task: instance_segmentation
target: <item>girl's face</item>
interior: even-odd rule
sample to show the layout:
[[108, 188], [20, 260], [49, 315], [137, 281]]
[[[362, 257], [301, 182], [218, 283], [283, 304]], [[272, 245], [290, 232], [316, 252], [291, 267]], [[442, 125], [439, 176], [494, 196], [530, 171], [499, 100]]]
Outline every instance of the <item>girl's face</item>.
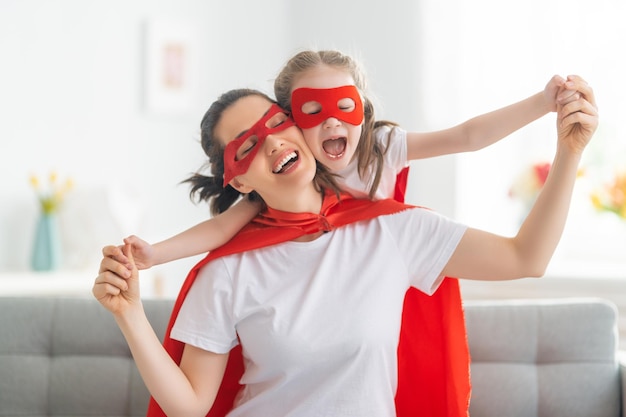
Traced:
[[[362, 131], [362, 123], [357, 126], [330, 116], [317, 126], [301, 129], [305, 140], [317, 160], [334, 172], [340, 171], [346, 167], [355, 155]], [[321, 65], [310, 69], [296, 78], [291, 91], [301, 88], [327, 89], [350, 85], [354, 85], [354, 81], [351, 75], [344, 70], [324, 65]], [[337, 101], [338, 107], [349, 113], [356, 106], [355, 101], [347, 97]], [[301, 108], [302, 113], [313, 114], [320, 111], [319, 103], [312, 101], [303, 104]]]
[[[255, 191], [259, 193], [269, 207], [288, 211], [302, 191], [314, 190], [313, 181], [316, 170], [315, 159], [304, 141], [301, 131], [294, 125], [281, 130], [281, 124], [289, 121], [287, 115], [273, 107], [271, 102], [260, 96], [252, 95], [238, 100], [225, 110], [215, 128], [213, 135], [228, 148], [225, 153], [234, 155], [234, 161], [225, 160], [225, 165], [234, 167], [229, 170], [236, 175], [228, 182], [243, 194]], [[261, 132], [262, 136], [248, 132], [254, 126], [253, 132]], [[235, 140], [232, 146], [227, 145]], [[257, 124], [262, 118], [261, 125]]]

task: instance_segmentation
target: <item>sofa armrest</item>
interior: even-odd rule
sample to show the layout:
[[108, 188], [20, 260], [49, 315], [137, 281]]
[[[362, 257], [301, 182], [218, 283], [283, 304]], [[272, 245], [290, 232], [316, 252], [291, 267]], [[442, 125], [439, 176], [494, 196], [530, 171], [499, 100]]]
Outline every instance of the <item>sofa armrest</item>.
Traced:
[[622, 413], [622, 417], [626, 417], [626, 351], [620, 350], [618, 353], [618, 363], [620, 371], [621, 385], [621, 393]]

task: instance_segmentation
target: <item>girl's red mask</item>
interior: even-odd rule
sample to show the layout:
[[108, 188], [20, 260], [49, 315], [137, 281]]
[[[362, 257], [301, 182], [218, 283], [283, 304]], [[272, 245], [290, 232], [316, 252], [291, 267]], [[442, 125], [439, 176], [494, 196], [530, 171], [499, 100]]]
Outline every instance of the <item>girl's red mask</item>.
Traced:
[[[293, 91], [292, 96], [292, 115], [298, 127], [305, 129], [314, 127], [322, 123], [329, 118], [333, 117], [347, 123], [354, 125], [359, 125], [362, 123], [364, 116], [363, 104], [358, 89], [353, 84], [339, 87], [325, 89], [299, 88]], [[314, 114], [307, 114], [302, 111], [303, 105], [310, 102], [317, 102], [321, 107], [320, 111]], [[346, 98], [350, 99], [354, 102], [355, 106], [351, 111], [347, 111], [339, 107], [339, 101]]]
[[[244, 174], [248, 171], [249, 167], [268, 135], [284, 130], [295, 125], [292, 119], [288, 117], [286, 112], [276, 104], [272, 104], [268, 112], [241, 136], [227, 144], [224, 151], [224, 178], [223, 185], [224, 187], [236, 176]], [[252, 136], [256, 136], [256, 143], [252, 142], [250, 150], [238, 160], [237, 157], [237, 152], [242, 145]], [[269, 123], [277, 113], [282, 113], [286, 115], [285, 119], [281, 119], [279, 124]]]

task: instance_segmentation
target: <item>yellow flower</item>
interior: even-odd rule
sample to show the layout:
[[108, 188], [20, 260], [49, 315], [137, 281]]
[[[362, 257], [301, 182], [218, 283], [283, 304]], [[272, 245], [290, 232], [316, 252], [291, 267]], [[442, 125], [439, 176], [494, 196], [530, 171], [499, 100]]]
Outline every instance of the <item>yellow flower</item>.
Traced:
[[38, 177], [34, 175], [31, 175], [30, 178], [30, 182], [32, 186], [35, 190], [38, 190], [40, 185]]
[[602, 199], [598, 192], [592, 192], [590, 196], [593, 207], [597, 209], [598, 210], [602, 210], [603, 208]]
[[37, 175], [31, 175], [29, 179], [32, 187], [35, 191], [41, 207], [42, 212], [46, 214], [51, 214], [57, 212], [62, 204], [66, 194], [73, 188], [73, 182], [70, 177], [64, 182], [61, 185], [58, 180], [58, 175], [54, 170], [49, 174], [47, 186], [43, 187]]

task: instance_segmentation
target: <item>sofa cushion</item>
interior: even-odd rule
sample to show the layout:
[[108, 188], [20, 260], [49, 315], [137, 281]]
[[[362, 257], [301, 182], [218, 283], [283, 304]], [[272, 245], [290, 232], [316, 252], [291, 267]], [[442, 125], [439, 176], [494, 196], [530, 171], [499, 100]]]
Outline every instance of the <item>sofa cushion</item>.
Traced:
[[621, 399], [617, 355], [617, 312], [615, 306], [607, 301], [595, 299], [560, 299], [554, 300], [467, 302], [465, 308], [469, 346], [471, 356], [472, 396], [469, 413], [473, 417], [502, 416], [557, 417], [562, 416], [573, 417], [577, 416], [614, 417], [619, 415]]
[[[2, 332], [0, 339], [0, 416], [145, 416], [149, 396], [135, 366], [126, 343], [111, 314], [93, 299], [19, 298], [0, 298], [0, 328]], [[159, 337], [164, 333], [173, 302], [169, 300], [146, 300], [143, 306]]]
[[[577, 300], [563, 299], [490, 302], [466, 302], [465, 310], [472, 363], [471, 367], [473, 388], [470, 412], [472, 417], [503, 417], [618, 416], [620, 407], [620, 381], [616, 355], [617, 343], [616, 308], [608, 302], [594, 299]], [[19, 298], [0, 298], [0, 417], [87, 416], [144, 416], [149, 396], [135, 366], [125, 341], [111, 315], [95, 299]], [[144, 308], [158, 335], [163, 335], [171, 312], [173, 300], [144, 300]]]

